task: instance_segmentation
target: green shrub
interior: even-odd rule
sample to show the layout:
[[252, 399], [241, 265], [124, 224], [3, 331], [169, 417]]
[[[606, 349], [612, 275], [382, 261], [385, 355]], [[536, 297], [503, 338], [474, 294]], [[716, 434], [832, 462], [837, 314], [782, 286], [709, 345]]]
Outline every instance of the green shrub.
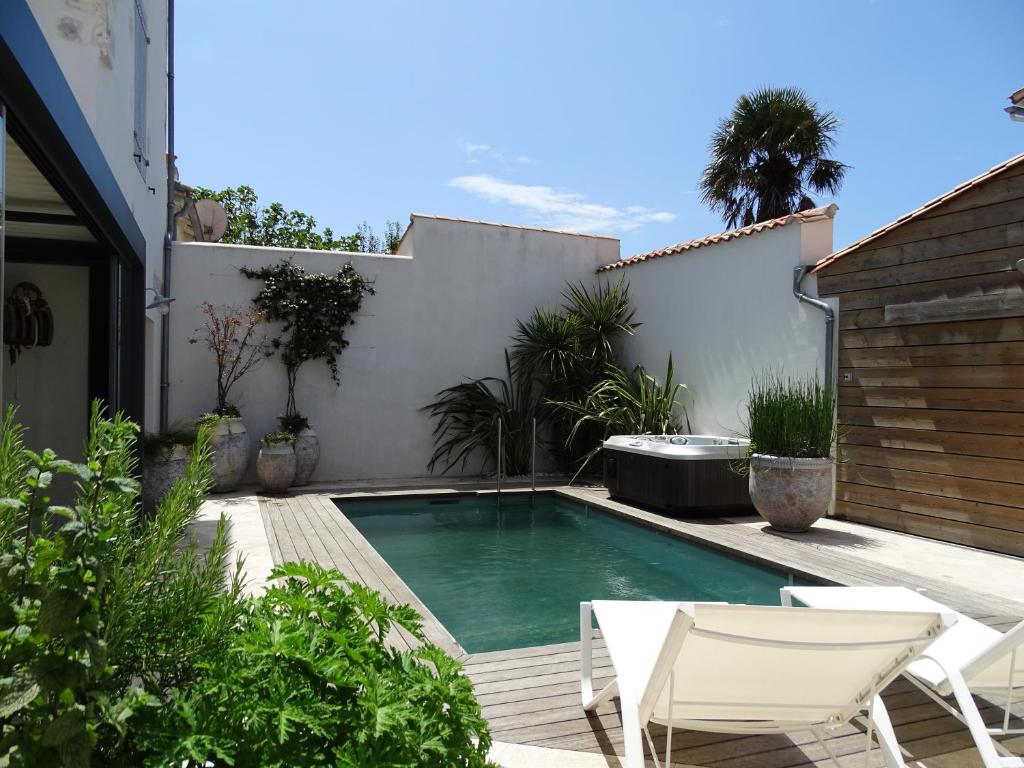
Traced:
[[[237, 620], [229, 611], [239, 588], [236, 580], [225, 584], [227, 549], [226, 529], [222, 518], [206, 556], [200, 557], [193, 542], [182, 549], [182, 540], [209, 486], [208, 447], [205, 432], [199, 434], [186, 472], [159, 505], [152, 520], [140, 516], [137, 483], [134, 479], [136, 426], [119, 414], [108, 421], [94, 404], [84, 462], [61, 461], [50, 449], [36, 454], [24, 448], [13, 408], [6, 411], [0, 446], [0, 686], [0, 766], [86, 766], [100, 758], [103, 765], [137, 765], [132, 729], [140, 714], [160, 706], [168, 688], [187, 685], [196, 677], [198, 660], [216, 654], [224, 632]], [[56, 473], [71, 475], [76, 481], [77, 496], [71, 506], [52, 505], [47, 493]], [[231, 601], [217, 599], [226, 589]]]
[[748, 397], [746, 428], [751, 453], [794, 458], [823, 458], [831, 456], [836, 439], [835, 411], [836, 401], [834, 389], [823, 385], [817, 376], [797, 379], [769, 371], [763, 373], [754, 379]]
[[540, 431], [544, 429], [548, 414], [542, 403], [542, 391], [536, 382], [521, 379], [514, 374], [509, 356], [506, 351], [506, 378], [487, 377], [463, 382], [438, 392], [438, 399], [425, 407], [437, 421], [434, 431], [434, 450], [427, 468], [432, 472], [437, 464], [444, 463], [444, 473], [460, 462], [463, 469], [473, 455], [481, 457], [481, 469], [498, 467], [498, 420], [502, 426], [502, 473], [511, 476], [524, 475], [530, 472], [534, 418]]
[[[312, 564], [284, 564], [272, 574], [278, 581], [259, 599], [242, 599], [240, 566], [229, 573], [226, 523], [221, 516], [205, 555], [188, 532], [210, 487], [208, 429], [199, 429], [186, 470], [149, 517], [140, 514], [135, 468], [135, 425], [119, 414], [108, 420], [94, 404], [84, 462], [74, 463], [26, 450], [13, 408], [6, 411], [0, 436], [0, 766], [83, 768], [87, 766], [179, 768], [184, 764], [247, 767], [279, 766], [484, 767], [491, 741], [470, 684], [457, 662], [429, 644], [412, 653], [389, 649], [384, 640], [395, 626], [423, 641], [419, 618], [410, 607], [388, 605], [374, 592]], [[76, 499], [69, 508], [52, 504], [46, 493], [58, 472], [76, 479]]]
[[173, 705], [162, 712], [162, 722], [148, 733], [148, 745], [154, 753], [147, 766], [230, 765], [236, 768], [302, 768], [306, 766], [403, 766], [484, 768], [491, 740], [470, 684], [458, 663], [434, 646], [426, 645], [415, 651], [396, 651], [384, 639], [397, 626], [423, 642], [419, 618], [411, 607], [388, 605], [377, 593], [311, 563], [292, 563], [277, 567], [270, 577], [282, 580], [248, 603], [240, 623], [229, 633], [227, 651], [208, 659], [204, 677], [186, 691], [173, 693]]
[[[575, 419], [569, 439], [574, 439], [583, 430], [590, 427], [597, 440], [602, 441], [613, 435], [678, 434], [684, 425], [689, 431], [689, 423], [685, 408], [679, 405], [678, 398], [685, 385], [674, 382], [674, 365], [670, 354], [663, 384], [638, 364], [630, 373], [612, 365], [607, 367], [604, 377], [595, 384], [581, 403], [569, 400], [552, 404]], [[599, 442], [585, 455], [583, 465], [601, 449]]]

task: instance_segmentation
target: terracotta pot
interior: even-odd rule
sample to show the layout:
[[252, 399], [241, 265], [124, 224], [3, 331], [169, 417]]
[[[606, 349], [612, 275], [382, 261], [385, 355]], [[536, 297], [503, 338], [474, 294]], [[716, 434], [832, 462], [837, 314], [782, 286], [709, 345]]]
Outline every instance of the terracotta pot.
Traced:
[[143, 510], [148, 514], [152, 514], [156, 507], [173, 485], [183, 474], [190, 455], [190, 446], [180, 445], [173, 445], [159, 452], [156, 456], [148, 457], [143, 461], [142, 470], [142, 496]]
[[251, 446], [250, 438], [240, 417], [221, 418], [211, 431], [211, 446], [213, 454], [213, 492], [221, 493], [233, 490], [240, 484], [247, 470]]
[[833, 492], [833, 460], [829, 458], [793, 458], [754, 454], [750, 460], [749, 489], [752, 502], [763, 518], [775, 529], [787, 532], [802, 532], [807, 530], [819, 519], [827, 513]]
[[294, 448], [296, 460], [296, 467], [295, 478], [292, 485], [297, 486], [306, 485], [315, 470], [319, 459], [320, 449], [318, 438], [313, 428], [306, 427], [296, 437]]
[[268, 493], [283, 493], [288, 489], [294, 480], [296, 472], [296, 458], [293, 446], [287, 442], [270, 446], [261, 445], [257, 458], [256, 469], [257, 478], [264, 491]]

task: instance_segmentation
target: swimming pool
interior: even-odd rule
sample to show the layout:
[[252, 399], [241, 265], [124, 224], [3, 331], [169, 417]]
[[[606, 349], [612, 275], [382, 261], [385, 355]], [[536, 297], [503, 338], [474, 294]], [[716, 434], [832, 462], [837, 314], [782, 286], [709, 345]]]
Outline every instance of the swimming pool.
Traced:
[[795, 582], [786, 573], [734, 557], [550, 494], [538, 494], [531, 505], [528, 497], [505, 497], [500, 508], [493, 498], [474, 497], [362, 501], [334, 500], [343, 513], [468, 652], [475, 653], [578, 640], [579, 602], [596, 599], [721, 601], [754, 604], [779, 604], [779, 587]]

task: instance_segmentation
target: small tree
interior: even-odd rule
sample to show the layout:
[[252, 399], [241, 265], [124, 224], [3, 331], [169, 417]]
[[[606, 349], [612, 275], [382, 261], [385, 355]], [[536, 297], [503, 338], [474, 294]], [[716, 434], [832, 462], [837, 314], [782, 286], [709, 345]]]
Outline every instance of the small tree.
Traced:
[[371, 283], [361, 276], [349, 261], [333, 275], [309, 272], [286, 259], [275, 265], [258, 269], [243, 267], [240, 271], [246, 277], [263, 281], [264, 285], [252, 302], [268, 320], [282, 322], [281, 334], [270, 341], [274, 349], [279, 350], [286, 370], [288, 393], [285, 416], [293, 416], [299, 413], [295, 401], [295, 386], [299, 369], [306, 361], [323, 359], [336, 385], [340, 386], [338, 359], [349, 343], [344, 337], [344, 329], [353, 323], [365, 295], [375, 293]]
[[217, 402], [215, 413], [221, 416], [238, 416], [238, 410], [228, 399], [231, 388], [245, 375], [259, 365], [268, 355], [268, 339], [264, 324], [267, 315], [263, 310], [227, 305], [217, 307], [207, 301], [201, 304], [201, 310], [206, 319], [202, 327], [196, 329], [197, 336], [190, 339], [190, 343], [203, 342], [214, 356], [217, 367]]
[[252, 187], [242, 185], [236, 188], [229, 187], [220, 191], [199, 187], [194, 190], [194, 199], [213, 199], [224, 207], [229, 226], [220, 241], [225, 243], [301, 249], [355, 251], [360, 241], [357, 234], [336, 236], [331, 228], [325, 228], [321, 233], [317, 228], [317, 222], [313, 216], [297, 210], [288, 211], [280, 202], [273, 202], [265, 206], [259, 204], [258, 195]]

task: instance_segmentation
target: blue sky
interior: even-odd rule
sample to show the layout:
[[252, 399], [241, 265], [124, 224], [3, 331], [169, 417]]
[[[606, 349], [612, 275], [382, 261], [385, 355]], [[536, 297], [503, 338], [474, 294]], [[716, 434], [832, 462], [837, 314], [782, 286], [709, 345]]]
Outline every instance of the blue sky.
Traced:
[[1024, 149], [1024, 127], [1004, 114], [1008, 94], [1024, 85], [1023, 4], [1020, 0], [972, 2], [891, 0], [835, 2], [609, 2], [605, 0], [480, 2], [361, 2], [238, 0], [177, 0], [177, 156], [183, 182], [217, 188], [250, 183], [263, 199], [306, 211], [339, 232], [353, 231], [364, 218], [379, 232], [388, 218], [407, 223], [411, 211], [612, 234], [621, 237], [623, 256], [725, 229], [695, 193], [712, 131], [740, 94], [763, 85], [797, 85], [843, 120], [834, 157], [852, 166], [839, 196], [834, 245], [841, 246]]

